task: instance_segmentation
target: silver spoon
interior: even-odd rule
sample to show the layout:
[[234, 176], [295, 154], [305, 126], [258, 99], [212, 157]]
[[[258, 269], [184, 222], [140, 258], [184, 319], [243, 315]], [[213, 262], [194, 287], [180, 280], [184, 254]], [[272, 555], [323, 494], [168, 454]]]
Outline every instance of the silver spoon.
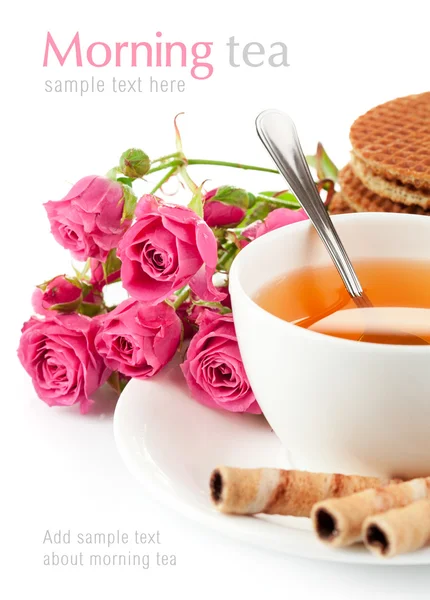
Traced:
[[[271, 109], [263, 112], [256, 118], [256, 128], [260, 139], [311, 221], [330, 255], [340, 275], [347, 290], [358, 308], [370, 308], [372, 304], [363, 290], [356, 273], [351, 262], [317, 190], [304, 155], [294, 123], [288, 115], [278, 110]], [[385, 343], [420, 345], [428, 344], [425, 340], [417, 336], [401, 332], [391, 332], [383, 335]], [[378, 336], [372, 333], [371, 335], [363, 334], [361, 341], [378, 341]]]

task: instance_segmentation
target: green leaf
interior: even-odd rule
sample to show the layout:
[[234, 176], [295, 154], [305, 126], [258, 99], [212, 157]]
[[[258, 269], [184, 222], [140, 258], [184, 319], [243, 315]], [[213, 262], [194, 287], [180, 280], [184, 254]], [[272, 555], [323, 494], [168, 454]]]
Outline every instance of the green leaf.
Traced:
[[313, 167], [316, 170], [318, 179], [330, 179], [336, 182], [338, 175], [338, 169], [328, 155], [323, 146], [319, 141], [317, 147], [317, 151], [315, 156], [307, 156], [306, 159], [309, 165]]
[[307, 162], [310, 167], [315, 169], [316, 171], [317, 165], [316, 155], [308, 155], [305, 157]]
[[265, 201], [261, 201], [257, 200], [256, 204], [251, 208], [247, 212], [242, 222], [238, 225], [238, 229], [242, 229], [246, 227], [252, 223], [258, 220], [264, 220], [272, 209], [269, 203]]
[[131, 187], [134, 180], [133, 178], [129, 177], [118, 177], [117, 180], [119, 182], [127, 185]]
[[203, 183], [202, 185], [198, 187], [196, 191], [195, 191], [191, 200], [189, 204], [188, 203], [188, 208], [189, 208], [195, 212], [200, 218], [203, 218], [203, 208], [202, 193], [202, 189]]

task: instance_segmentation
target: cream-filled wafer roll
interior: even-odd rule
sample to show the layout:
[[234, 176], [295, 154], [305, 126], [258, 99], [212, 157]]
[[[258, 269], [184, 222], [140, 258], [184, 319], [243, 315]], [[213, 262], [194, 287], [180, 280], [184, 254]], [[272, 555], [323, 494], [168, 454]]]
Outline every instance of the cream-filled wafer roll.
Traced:
[[417, 550], [430, 544], [430, 499], [420, 500], [402, 508], [393, 509], [373, 517], [368, 517], [364, 522], [362, 532], [363, 541], [368, 549], [373, 553], [382, 557], [392, 557]]
[[212, 501], [218, 510], [225, 513], [250, 515], [260, 513], [309, 517], [312, 506], [317, 502], [326, 498], [345, 496], [372, 487], [379, 487], [386, 482], [378, 478], [335, 474], [312, 473], [303, 471], [262, 468], [256, 469], [246, 469], [221, 466], [213, 471], [210, 478], [210, 492]]
[[346, 498], [330, 499], [320, 502], [313, 507], [311, 514], [314, 529], [320, 540], [334, 547], [347, 546], [361, 540], [363, 524], [366, 518], [392, 509], [406, 506], [418, 500], [430, 497], [430, 477], [427, 477], [390, 485], [357, 493]]

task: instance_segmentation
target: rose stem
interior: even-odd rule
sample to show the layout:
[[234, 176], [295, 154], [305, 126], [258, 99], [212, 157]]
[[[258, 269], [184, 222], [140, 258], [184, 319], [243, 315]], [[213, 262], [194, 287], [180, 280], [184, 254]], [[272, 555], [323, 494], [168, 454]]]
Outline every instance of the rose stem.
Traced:
[[214, 165], [230, 167], [248, 170], [260, 171], [265, 172], [278, 174], [279, 172], [277, 170], [261, 167], [251, 165], [247, 165], [238, 163], [234, 163], [222, 161], [206, 160], [194, 159], [182, 160], [174, 160], [168, 163], [164, 163], [156, 167], [152, 168], [148, 171], [148, 174], [164, 169], [178, 166], [189, 165]]
[[190, 292], [190, 290], [189, 286], [186, 286], [180, 290], [175, 301], [174, 300], [173, 306], [176, 310], [186, 301], [189, 296]]
[[176, 171], [177, 167], [172, 167], [166, 174], [155, 186], [155, 187], [148, 193], [153, 194], [165, 184]]
[[243, 169], [246, 170], [251, 170], [260, 171], [278, 174], [279, 171], [272, 169], [250, 165], [220, 161], [201, 159], [188, 159], [187, 162], [188, 165], [213, 165], [224, 166]]
[[158, 158], [151, 161], [151, 163], [162, 162], [166, 160], [171, 158], [178, 157], [180, 153], [178, 152], [176, 152], [174, 153], [162, 156]]
[[297, 209], [301, 207], [297, 200], [287, 200], [270, 196], [267, 196], [263, 194], [256, 194], [256, 201], [263, 201], [273, 205], [277, 207], [281, 207], [293, 209]]
[[151, 168], [148, 172], [147, 174], [150, 174], [164, 169], [176, 167], [184, 165], [184, 161], [180, 159], [177, 160], [175, 160], [168, 163], [164, 163], [156, 167]]
[[230, 247], [223, 253], [218, 262], [217, 268], [219, 269], [223, 269], [224, 265], [228, 265], [229, 260], [234, 257], [238, 249], [235, 244], [232, 243]]

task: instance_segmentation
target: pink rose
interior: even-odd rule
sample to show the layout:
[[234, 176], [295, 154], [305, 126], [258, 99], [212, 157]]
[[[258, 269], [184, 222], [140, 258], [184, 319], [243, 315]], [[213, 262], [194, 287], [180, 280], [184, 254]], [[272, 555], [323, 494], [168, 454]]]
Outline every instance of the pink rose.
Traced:
[[211, 311], [206, 311], [199, 320], [200, 329], [192, 339], [187, 352], [187, 357], [181, 368], [194, 398], [201, 403], [211, 407], [221, 408], [234, 412], [261, 413], [247, 378], [240, 354], [235, 331], [232, 314], [221, 315]]
[[211, 301], [223, 299], [225, 295], [217, 290], [211, 281], [217, 264], [217, 242], [209, 226], [191, 209], [181, 206], [168, 204], [151, 195], [144, 195], [136, 207], [136, 221], [126, 233], [119, 244], [118, 255], [122, 262], [121, 275], [123, 286], [132, 297], [149, 304], [156, 304], [167, 298], [175, 291], [188, 284], [200, 299]]
[[100, 319], [100, 330], [96, 337], [96, 348], [108, 367], [127, 376], [143, 379], [153, 376], [170, 361], [177, 349], [181, 338], [182, 327], [181, 322], [174, 309], [167, 304], [163, 303], [153, 306], [144, 305], [132, 299], [128, 299], [120, 304], [112, 311]]
[[79, 402], [81, 413], [87, 412], [91, 404], [90, 396], [106, 381], [110, 373], [95, 348], [95, 337], [98, 330], [97, 322], [81, 315], [52, 313], [44, 319], [33, 317], [24, 324], [18, 350], [18, 356], [23, 366], [31, 377], [35, 389], [39, 397], [50, 406], [69, 406]]
[[45, 309], [42, 304], [43, 296], [43, 291], [39, 288], [36, 287], [32, 295], [31, 300], [32, 306], [35, 313], [39, 315], [48, 315], [52, 313], [49, 309]]
[[121, 184], [104, 177], [94, 176], [87, 176], [77, 182], [62, 200], [46, 202], [45, 206], [51, 226], [51, 232], [58, 243], [70, 251], [75, 259], [83, 261], [90, 257], [105, 261], [110, 250], [116, 247], [124, 233], [131, 223], [129, 219], [122, 220], [124, 204], [124, 190]]
[[69, 280], [63, 274], [54, 278], [47, 283], [44, 291], [38, 288], [41, 293], [39, 296], [33, 294], [33, 305], [37, 313], [40, 308], [43, 310], [38, 314], [44, 314], [45, 311], [52, 310], [60, 310], [63, 312], [72, 312], [77, 309], [81, 302], [83, 293], [81, 288], [76, 285]]
[[[245, 229], [243, 231], [241, 235], [251, 241], [269, 232], [284, 226], [304, 220], [308, 218], [303, 209], [294, 210], [286, 208], [278, 208], [269, 213], [264, 221], [257, 221], [253, 223]], [[246, 241], [243, 245], [247, 245]]]
[[246, 191], [239, 188], [228, 186], [224, 186], [211, 190], [205, 195], [203, 200], [204, 206], [204, 219], [210, 227], [231, 227], [241, 222], [245, 216], [248, 205], [248, 195]]

